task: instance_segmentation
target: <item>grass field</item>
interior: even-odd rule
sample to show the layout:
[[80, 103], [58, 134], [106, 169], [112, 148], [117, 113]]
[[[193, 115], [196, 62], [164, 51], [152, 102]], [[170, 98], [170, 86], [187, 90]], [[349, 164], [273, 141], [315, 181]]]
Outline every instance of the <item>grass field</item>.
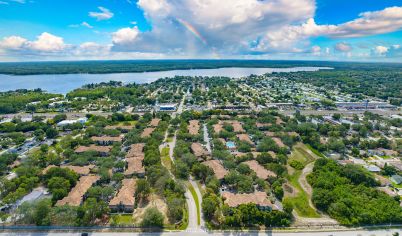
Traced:
[[[321, 216], [310, 206], [309, 201], [310, 196], [304, 191], [299, 182], [299, 179], [302, 173], [302, 170], [295, 170], [292, 175], [288, 175], [288, 180], [291, 185], [297, 190], [297, 195], [294, 197], [288, 197], [283, 200], [289, 202], [293, 207], [296, 211], [299, 216], [304, 217], [313, 218], [317, 218]], [[304, 145], [299, 144], [293, 148], [292, 153], [288, 161], [295, 160], [302, 162], [304, 166], [314, 161], [317, 158], [307, 152], [308, 147]]]
[[172, 162], [169, 155], [170, 148], [168, 147], [166, 147], [162, 149], [161, 154], [161, 159], [162, 163], [167, 169], [171, 171], [172, 169]]
[[113, 215], [110, 220], [111, 222], [111, 224], [122, 225], [133, 225], [133, 218], [132, 214], [119, 214], [117, 215]]

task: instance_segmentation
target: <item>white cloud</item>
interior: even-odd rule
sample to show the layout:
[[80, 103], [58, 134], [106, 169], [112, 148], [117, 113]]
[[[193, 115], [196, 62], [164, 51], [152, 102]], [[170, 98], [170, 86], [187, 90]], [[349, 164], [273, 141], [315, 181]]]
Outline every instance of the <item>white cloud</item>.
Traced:
[[22, 51], [31, 52], [59, 52], [64, 50], [68, 46], [64, 42], [63, 38], [56, 36], [46, 32], [45, 32], [37, 37], [37, 40], [33, 41], [29, 41], [26, 39], [19, 36], [12, 36], [3, 38], [0, 42], [0, 49], [8, 51], [17, 51], [24, 52]]
[[80, 56], [78, 57], [87, 56], [95, 56], [99, 57], [101, 56], [105, 56], [109, 55], [110, 51], [111, 45], [103, 45], [93, 42], [86, 42], [81, 44], [72, 51], [72, 54], [75, 56]]
[[84, 21], [84, 22], [81, 23], [81, 27], [82, 26], [89, 28], [93, 28], [93, 26], [92, 26], [88, 23]]
[[228, 1], [214, 0], [139, 0], [137, 4], [143, 10], [146, 17], [152, 24], [152, 30], [138, 35], [133, 43], [123, 48], [118, 45], [114, 49], [133, 51], [185, 52], [197, 54], [210, 53], [234, 53], [240, 50], [243, 50], [245, 45], [266, 33], [267, 31], [272, 30], [291, 24], [302, 22], [314, 16], [315, 6], [314, 0], [279, 0], [271, 1], [249, 0], [232, 0], [229, 5]]
[[21, 48], [27, 41], [28, 40], [19, 36], [11, 36], [9, 37], [4, 37], [0, 42], [0, 48], [6, 50], [17, 50]]
[[[336, 25], [327, 24], [321, 25], [316, 23], [314, 19], [316, 4], [316, 0], [231, 0], [230, 2], [221, 0], [140, 0], [136, 1], [127, 0], [142, 9], [147, 20], [151, 26], [151, 30], [141, 32], [137, 27], [135, 22], [127, 22], [127, 26], [106, 35], [111, 38], [110, 44], [102, 45], [91, 42], [84, 43], [77, 45], [65, 45], [63, 38], [45, 33], [38, 37], [37, 41], [29, 41], [20, 37], [0, 40], [0, 49], [11, 51], [16, 50], [34, 52], [56, 52], [83, 57], [87, 55], [92, 57], [91, 50], [100, 55], [120, 56], [127, 55], [161, 55], [171, 57], [202, 57], [207, 58], [216, 55], [223, 57], [261, 57], [273, 55], [303, 55], [307, 56], [348, 57], [355, 58], [366, 54], [373, 56], [375, 51], [377, 55], [396, 56], [401, 55], [402, 49], [387, 45], [387, 51], [381, 46], [371, 49], [371, 45], [364, 49], [359, 47], [351, 53], [353, 49], [346, 38], [362, 37], [396, 31], [402, 28], [402, 7], [390, 7], [382, 10], [361, 13], [356, 19]], [[345, 42], [340, 42], [330, 48], [312, 44], [311, 38], [324, 36], [330, 38], [341, 38]], [[99, 11], [89, 12], [89, 16], [101, 20], [111, 19], [114, 15], [108, 8], [98, 7]], [[93, 28], [86, 21], [69, 27], [82, 27]], [[389, 45], [386, 41], [380, 44]]]
[[101, 11], [99, 12], [89, 12], [89, 16], [95, 18], [99, 21], [103, 20], [107, 20], [113, 17], [115, 15], [109, 9], [100, 6], [100, 7], [97, 8]]
[[125, 46], [134, 43], [139, 33], [139, 31], [137, 27], [135, 26], [132, 28], [128, 28], [130, 27], [124, 28], [123, 28], [112, 34], [112, 40], [113, 44], [120, 46]]
[[402, 29], [402, 7], [389, 7], [379, 11], [366, 12], [359, 14], [360, 18], [347, 22], [343, 24], [339, 25], [335, 31], [328, 33], [332, 36], [337, 37], [359, 37], [372, 35], [381, 34], [392, 32]]
[[[343, 42], [339, 42], [341, 43], [337, 43], [334, 47], [335, 50], [341, 52], [348, 52], [352, 51], [353, 48], [352, 47], [350, 44]], [[351, 55], [350, 53], [349, 55]]]
[[316, 45], [311, 48], [311, 53], [314, 55], [320, 55], [321, 53], [321, 47], [320, 47]]
[[305, 41], [312, 36], [318, 36], [333, 29], [336, 26], [320, 26], [316, 24], [313, 18], [309, 18], [306, 22], [298, 26], [287, 26], [280, 28], [276, 30], [272, 30], [265, 34], [259, 41], [251, 50], [263, 52], [283, 51], [292, 52], [299, 51], [300, 49], [294, 47], [298, 45], [305, 46]]
[[[124, 51], [167, 52], [185, 52], [197, 54], [219, 52], [217, 53], [238, 54], [290, 53], [307, 51], [310, 46], [309, 41], [311, 37], [325, 36], [337, 38], [358, 37], [393, 31], [402, 28], [402, 7], [396, 7], [386, 8], [380, 11], [367, 12], [360, 14], [357, 19], [338, 25], [317, 25], [314, 20], [315, 0], [281, 0], [271, 1], [249, 0], [232, 0], [229, 5], [226, 1], [216, 0], [139, 0], [137, 4], [143, 10], [146, 17], [152, 24], [152, 31], [136, 34], [135, 39], [130, 41], [125, 41], [124, 47], [120, 44], [115, 45], [114, 50]], [[347, 47], [336, 50], [352, 50]]]
[[66, 46], [64, 42], [63, 38], [56, 36], [46, 32], [45, 32], [38, 36], [36, 41], [29, 41], [26, 43], [26, 47], [34, 51], [51, 52], [62, 51]]
[[389, 49], [389, 48], [379, 45], [381, 46], [376, 46], [373, 51], [374, 51], [374, 54], [379, 55], [383, 55], [387, 53]]

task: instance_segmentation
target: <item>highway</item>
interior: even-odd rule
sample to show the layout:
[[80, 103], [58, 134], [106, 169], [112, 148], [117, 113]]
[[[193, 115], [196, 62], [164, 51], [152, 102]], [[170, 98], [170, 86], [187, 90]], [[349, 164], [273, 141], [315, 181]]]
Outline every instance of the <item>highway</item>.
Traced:
[[[262, 235], [271, 236], [393, 236], [396, 232], [402, 235], [402, 229], [391, 229], [389, 230], [365, 230], [347, 231], [343, 231], [311, 232], [273, 232], [269, 231], [265, 232], [238, 232], [234, 231], [230, 232], [212, 231], [214, 232], [196, 231], [166, 232], [147, 233], [143, 232], [98, 232], [88, 233], [88, 235], [95, 236], [110, 236], [114, 235], [125, 236], [189, 236], [187, 235], [196, 236], [209, 236], [213, 235], [224, 236], [264, 236]], [[80, 236], [82, 233], [55, 232], [12, 232], [5, 232], [0, 234], [0, 236], [4, 235], [11, 236], [46, 236], [50, 235], [67, 236]]]
[[[353, 114], [364, 114], [365, 110], [300, 110], [301, 115], [331, 115], [335, 113], [344, 114], [342, 115], [349, 116], [353, 116]], [[388, 116], [400, 114], [402, 113], [402, 111], [394, 110], [374, 109], [372, 110], [366, 110], [368, 111], [372, 113], [377, 114], [384, 116]], [[281, 113], [285, 115], [292, 115], [297, 111], [295, 110], [280, 110], [279, 113]]]

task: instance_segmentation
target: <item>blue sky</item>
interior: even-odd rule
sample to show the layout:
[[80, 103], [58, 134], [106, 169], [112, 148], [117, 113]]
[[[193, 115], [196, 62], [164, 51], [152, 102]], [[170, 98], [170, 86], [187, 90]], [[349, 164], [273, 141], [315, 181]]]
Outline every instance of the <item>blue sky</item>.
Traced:
[[270, 59], [344, 60], [365, 61], [402, 61], [402, 0], [203, 0], [30, 0], [0, 0], [0, 61], [76, 60], [117, 59], [198, 58], [245, 58]]

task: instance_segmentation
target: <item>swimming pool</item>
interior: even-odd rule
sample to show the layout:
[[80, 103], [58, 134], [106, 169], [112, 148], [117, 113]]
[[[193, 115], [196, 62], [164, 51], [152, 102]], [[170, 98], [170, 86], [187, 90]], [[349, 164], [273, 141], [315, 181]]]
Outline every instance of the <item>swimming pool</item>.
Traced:
[[226, 146], [227, 148], [232, 149], [236, 148], [236, 146], [234, 142], [230, 141], [228, 141], [227, 143], [226, 141]]

